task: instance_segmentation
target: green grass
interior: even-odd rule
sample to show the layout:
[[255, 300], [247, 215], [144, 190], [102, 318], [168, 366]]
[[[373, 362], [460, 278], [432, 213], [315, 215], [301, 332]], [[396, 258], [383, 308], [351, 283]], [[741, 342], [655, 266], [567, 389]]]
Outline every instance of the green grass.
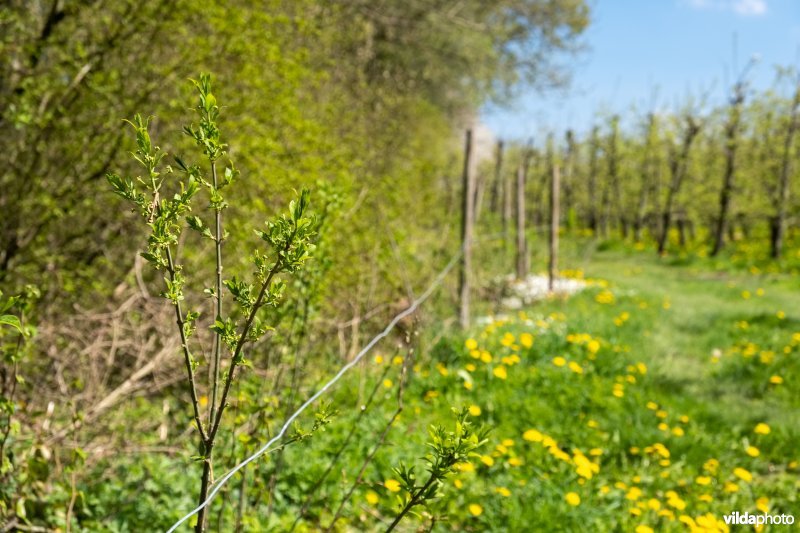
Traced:
[[[440, 498], [404, 520], [398, 530], [473, 531], [637, 531], [715, 531], [724, 514], [769, 508], [770, 514], [791, 513], [799, 518], [800, 414], [800, 318], [795, 304], [800, 294], [792, 276], [748, 267], [720, 268], [720, 262], [694, 257], [679, 261], [617, 244], [602, 246], [572, 238], [564, 243], [563, 268], [580, 269], [593, 284], [575, 296], [545, 301], [499, 321], [486, 322], [463, 333], [443, 332], [434, 323], [421, 337], [403, 398], [404, 410], [358, 484], [337, 525], [337, 531], [383, 531], [395, 515], [405, 494], [391, 491], [399, 464], [415, 465], [422, 480], [429, 425], [452, 425], [451, 407], [472, 407], [475, 422], [492, 428], [488, 444], [440, 487]], [[270, 511], [266, 495], [277, 457], [274, 453], [248, 467], [248, 493], [262, 495], [248, 504], [244, 525], [250, 530], [285, 531], [291, 526], [310, 489], [333, 460], [332, 472], [317, 488], [306, 515], [294, 531], [315, 531], [326, 527], [396, 408], [401, 366], [392, 360], [405, 352], [385, 343], [362, 367], [346, 377], [328, 397], [339, 412], [332, 424], [306, 441], [286, 448]], [[168, 466], [145, 459], [134, 467], [160, 480], [171, 472], [186, 485], [186, 464], [177, 460]], [[231, 523], [237, 507], [239, 475], [214, 506], [221, 523]], [[235, 441], [236, 458], [261, 446], [269, 428], [263, 433]], [[184, 505], [191, 482], [167, 506], [176, 517]], [[493, 308], [493, 303], [476, 301], [477, 315]], [[355, 433], [340, 456], [334, 460], [352, 427]], [[768, 435], [753, 431], [760, 423], [769, 426]], [[758, 448], [757, 458], [746, 453], [750, 446]], [[140, 491], [136, 503], [149, 495]], [[365, 417], [357, 416], [368, 402]], [[310, 427], [310, 415], [301, 424]], [[775, 375], [784, 382], [770, 383]]]
[[[739, 511], [800, 514], [797, 477], [800, 454], [798, 427], [798, 342], [791, 339], [800, 326], [794, 303], [800, 296], [789, 275], [752, 273], [740, 268], [721, 271], [703, 260], [677, 265], [671, 259], [612, 246], [604, 250], [573, 242], [563, 260], [566, 267], [582, 269], [587, 278], [607, 281], [608, 289], [596, 285], [571, 298], [546, 301], [509, 320], [441, 340], [415, 375], [408, 393], [406, 418], [370, 470], [360, 496], [353, 501], [353, 515], [363, 517], [349, 527], [381, 529], [379, 517], [392, 515], [398, 496], [385, 489], [382, 482], [392, 477], [391, 466], [423, 456], [426, 425], [446, 420], [449, 406], [473, 405], [480, 408], [478, 420], [494, 429], [489, 444], [468, 470], [454, 475], [431, 510], [441, 530], [633, 531], [639, 526], [678, 531], [721, 525], [722, 514]], [[488, 364], [472, 357], [464, 342], [469, 337], [493, 358]], [[581, 453], [599, 466], [589, 479], [576, 471]], [[558, 442], [554, 448], [523, 438], [532, 428]], [[406, 522], [408, 530], [431, 522], [428, 514]], [[613, 303], [598, 303], [596, 295], [609, 290], [614, 296]], [[523, 332], [535, 337], [531, 349], [519, 344]], [[588, 338], [600, 343], [594, 359], [588, 347]], [[750, 472], [752, 481], [736, 477], [735, 468]], [[767, 436], [753, 431], [758, 424], [769, 425]], [[569, 504], [567, 493], [578, 494], [580, 505]], [[517, 354], [519, 363], [502, 364], [503, 358]], [[365, 499], [368, 491], [380, 498], [374, 505]], [[512, 347], [502, 345], [506, 334], [513, 336]], [[482, 513], [474, 517], [469, 506], [478, 504]], [[614, 322], [625, 312], [630, 317], [620, 325]], [[506, 369], [506, 379], [494, 372], [501, 365]], [[784, 378], [781, 384], [769, 383], [772, 375]], [[758, 448], [757, 458], [746, 453], [750, 446]], [[567, 362], [563, 367], [553, 363], [559, 355]], [[570, 369], [568, 363], [579, 364], [580, 374]], [[744, 356], [749, 342], [755, 354]], [[465, 375], [474, 385], [467, 391]]]

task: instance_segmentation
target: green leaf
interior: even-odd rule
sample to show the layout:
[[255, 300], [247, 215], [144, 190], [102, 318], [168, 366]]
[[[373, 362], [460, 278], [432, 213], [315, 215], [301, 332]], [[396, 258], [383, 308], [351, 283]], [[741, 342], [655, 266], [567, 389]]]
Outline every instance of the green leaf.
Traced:
[[18, 317], [13, 315], [0, 315], [0, 325], [5, 325], [10, 326], [16, 329], [19, 333], [23, 333], [22, 326]]

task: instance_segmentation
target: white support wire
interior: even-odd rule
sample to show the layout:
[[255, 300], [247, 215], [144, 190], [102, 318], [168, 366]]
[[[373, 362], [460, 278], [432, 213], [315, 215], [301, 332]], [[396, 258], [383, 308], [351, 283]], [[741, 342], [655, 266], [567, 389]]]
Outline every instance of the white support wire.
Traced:
[[269, 448], [282, 438], [294, 420], [343, 376], [349, 370], [359, 362], [380, 340], [387, 336], [400, 321], [414, 312], [423, 302], [429, 298], [442, 282], [446, 276], [458, 262], [464, 251], [463, 245], [445, 267], [434, 279], [427, 289], [408, 307], [393, 318], [391, 322], [360, 351], [353, 360], [342, 367], [337, 374], [295, 411], [286, 421], [277, 434], [257, 451], [237, 465], [221, 478], [217, 482], [206, 499], [198, 506], [175, 523], [166, 533], [172, 533], [182, 524], [209, 504], [222, 487], [229, 479], [248, 464], [266, 453], [274, 450]]

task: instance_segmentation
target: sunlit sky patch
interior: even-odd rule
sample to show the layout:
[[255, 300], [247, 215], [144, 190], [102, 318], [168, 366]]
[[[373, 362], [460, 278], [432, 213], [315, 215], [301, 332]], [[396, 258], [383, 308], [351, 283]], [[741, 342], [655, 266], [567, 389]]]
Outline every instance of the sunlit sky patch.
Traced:
[[568, 128], [586, 131], [597, 114], [620, 113], [624, 115], [635, 108], [640, 113], [674, 110], [690, 94], [697, 98], [705, 95], [710, 106], [724, 102], [730, 86], [753, 57], [759, 58], [747, 76], [752, 89], [764, 89], [774, 84], [776, 66], [800, 66], [800, 0], [594, 0], [592, 4], [592, 21], [583, 38], [587, 49], [569, 64], [573, 74], [571, 85], [566, 89], [542, 94], [524, 90], [506, 109], [490, 105], [482, 111], [483, 121], [499, 136], [506, 138], [542, 138], [549, 130], [559, 134]]

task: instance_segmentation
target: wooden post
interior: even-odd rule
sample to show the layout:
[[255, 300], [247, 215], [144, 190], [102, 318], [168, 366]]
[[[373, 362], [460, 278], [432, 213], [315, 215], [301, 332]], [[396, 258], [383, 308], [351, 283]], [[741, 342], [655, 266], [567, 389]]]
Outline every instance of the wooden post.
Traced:
[[502, 224], [504, 244], [504, 251], [507, 252], [509, 248], [510, 238], [510, 226], [512, 214], [512, 188], [513, 184], [508, 176], [508, 172], [500, 174], [503, 181], [502, 190]]
[[558, 164], [553, 164], [550, 195], [550, 228], [549, 251], [549, 271], [548, 288], [551, 293], [554, 289], [554, 286], [557, 274], [558, 262], [559, 233], [560, 219], [559, 205], [560, 201], [559, 195], [560, 189], [560, 170]]
[[517, 170], [516, 191], [516, 258], [516, 279], [521, 280], [527, 276], [528, 270], [527, 247], [525, 231], [525, 189], [526, 175], [525, 164], [521, 164]]
[[485, 187], [485, 177], [481, 174], [476, 174], [474, 180], [474, 190], [473, 213], [474, 218], [473, 223], [477, 223], [482, 209], [484, 191]]
[[490, 201], [490, 208], [492, 212], [496, 213], [500, 211], [501, 198], [503, 197], [504, 188], [504, 184], [502, 180], [502, 167], [503, 159], [504, 141], [498, 140], [496, 147], [496, 151], [494, 175], [494, 180], [492, 184], [492, 191]]
[[459, 287], [459, 321], [462, 328], [468, 328], [469, 321], [471, 250], [472, 233], [474, 217], [474, 178], [471, 171], [472, 131], [467, 129], [465, 138], [464, 161], [462, 178], [463, 183], [462, 198], [462, 229], [461, 234], [463, 251], [460, 264]]

